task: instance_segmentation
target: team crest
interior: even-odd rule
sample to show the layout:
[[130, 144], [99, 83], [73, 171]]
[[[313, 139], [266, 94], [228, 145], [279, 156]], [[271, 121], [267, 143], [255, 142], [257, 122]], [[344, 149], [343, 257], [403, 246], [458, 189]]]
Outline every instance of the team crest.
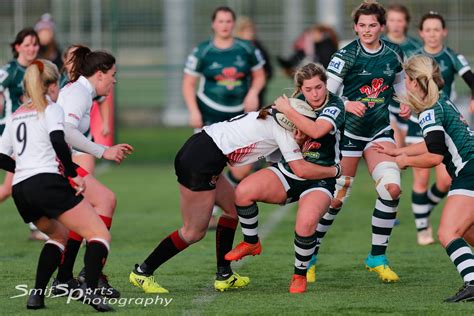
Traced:
[[236, 67], [227, 67], [223, 69], [221, 74], [217, 75], [215, 78], [217, 82], [218, 86], [219, 85], [227, 86], [225, 87], [229, 90], [233, 90], [235, 86], [240, 86], [242, 83], [241, 79], [244, 77], [244, 73], [238, 71]]
[[384, 79], [382, 78], [374, 78], [371, 83], [371, 86], [366, 85], [360, 88], [360, 92], [367, 95], [359, 101], [363, 102], [367, 102], [369, 108], [373, 108], [376, 103], [382, 103], [384, 100], [384, 98], [378, 98], [379, 94], [383, 92], [389, 88], [389, 86], [387, 85], [383, 85]]
[[390, 67], [390, 64], [388, 63], [386, 64], [386, 68], [383, 72], [384, 74], [388, 76], [392, 76], [394, 73], [394, 69], [393, 71]]

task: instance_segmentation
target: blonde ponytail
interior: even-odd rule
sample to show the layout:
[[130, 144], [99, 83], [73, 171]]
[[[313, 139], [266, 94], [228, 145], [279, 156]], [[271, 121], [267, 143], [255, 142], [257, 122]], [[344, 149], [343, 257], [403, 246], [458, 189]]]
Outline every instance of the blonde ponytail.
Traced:
[[35, 109], [40, 112], [43, 112], [48, 104], [46, 97], [47, 91], [49, 86], [54, 83], [58, 84], [59, 74], [57, 67], [52, 62], [43, 59], [39, 59], [34, 61], [28, 66], [24, 76], [25, 97], [30, 100], [24, 105]]
[[404, 65], [404, 69], [408, 77], [412, 80], [416, 81], [419, 87], [419, 91], [409, 91], [408, 88], [405, 96], [397, 96], [398, 101], [407, 105], [416, 113], [420, 113], [426, 109], [432, 107], [438, 100], [440, 91], [443, 87], [444, 83], [439, 66], [433, 58], [421, 55], [415, 55], [406, 61]]

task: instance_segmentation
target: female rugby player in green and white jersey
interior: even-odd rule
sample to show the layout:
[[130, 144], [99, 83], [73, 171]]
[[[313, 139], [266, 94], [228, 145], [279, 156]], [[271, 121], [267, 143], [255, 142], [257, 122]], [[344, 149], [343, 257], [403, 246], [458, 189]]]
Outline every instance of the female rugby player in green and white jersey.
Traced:
[[[307, 267], [316, 247], [316, 225], [320, 218], [327, 212], [334, 194], [337, 176], [318, 180], [307, 180], [296, 176], [287, 163], [283, 161], [246, 177], [236, 188], [236, 207], [242, 229], [244, 240], [225, 256], [227, 260], [238, 260], [247, 255], [253, 255], [261, 253], [261, 247], [258, 235], [258, 207], [256, 202], [263, 202], [277, 204], [284, 204], [298, 201], [298, 209], [296, 217], [294, 245], [295, 251], [294, 272], [289, 289], [289, 293], [302, 293], [306, 291], [307, 277]], [[316, 114], [316, 119], [305, 118], [291, 107], [286, 97], [280, 97], [274, 102], [277, 110], [286, 114], [289, 120], [293, 122], [303, 134], [302, 143], [302, 151], [305, 160], [317, 165], [328, 166], [337, 165], [340, 161], [340, 142], [345, 119], [345, 113], [343, 101], [337, 96], [328, 91], [326, 87], [327, 77], [324, 67], [311, 63], [297, 70], [294, 77], [295, 89], [293, 96], [304, 100], [309, 104]]]
[[430, 168], [444, 163], [449, 174], [453, 178], [446, 203], [442, 213], [440, 225], [438, 231], [438, 238], [463, 279], [464, 285], [454, 296], [447, 298], [444, 302], [474, 301], [474, 257], [471, 249], [468, 244], [474, 245], [474, 132], [470, 130], [469, 126], [456, 107], [441, 90], [443, 84], [443, 80], [439, 64], [429, 57], [417, 55], [410, 58], [405, 64], [407, 96], [402, 96], [401, 101], [409, 105], [417, 116], [422, 130], [424, 141], [402, 148], [395, 149], [378, 143], [376, 147], [379, 152], [394, 156], [399, 167], [403, 169], [407, 167]]
[[[464, 56], [456, 53], [442, 42], [447, 35], [447, 31], [444, 18], [439, 14], [435, 12], [430, 12], [422, 16], [419, 27], [419, 32], [420, 36], [423, 40], [423, 47], [414, 52], [414, 54], [422, 54], [434, 58], [439, 65], [444, 81], [443, 93], [448, 97], [455, 100], [453, 88], [455, 76], [457, 74], [462, 77], [470, 88], [474, 99], [474, 77], [469, 65]], [[451, 183], [451, 179], [443, 165], [435, 167], [436, 175], [436, 182], [429, 188], [430, 173], [430, 169], [418, 168], [413, 168], [413, 178], [412, 209], [414, 214], [417, 231], [417, 242], [421, 245], [426, 245], [434, 243], [431, 226], [429, 223], [429, 217], [432, 210], [448, 192]], [[423, 141], [423, 136], [416, 116], [412, 116], [408, 122], [408, 133], [406, 139], [406, 144], [411, 144]], [[474, 100], [471, 103], [471, 112], [474, 108]]]
[[[189, 111], [189, 125], [199, 132], [202, 127], [215, 123], [225, 121], [243, 113], [257, 110], [259, 106], [258, 96], [265, 84], [264, 60], [260, 51], [249, 41], [240, 39], [233, 36], [236, 17], [234, 11], [228, 7], [219, 7], [214, 10], [211, 20], [214, 34], [212, 38], [199, 44], [188, 57], [185, 67], [182, 88], [183, 96]], [[235, 184], [251, 172], [252, 165], [237, 167], [229, 167], [228, 179]], [[215, 215], [210, 220], [215, 223]], [[196, 93], [196, 87], [199, 82], [199, 86]], [[210, 226], [215, 224], [210, 222]]]
[[[394, 89], [403, 82], [402, 62], [403, 54], [399, 46], [381, 38], [385, 23], [385, 9], [376, 2], [363, 2], [353, 13], [354, 29], [358, 38], [334, 54], [328, 68], [328, 90], [337, 94], [341, 89], [346, 111], [346, 120], [342, 145], [342, 162], [343, 176], [337, 180], [335, 197], [329, 210], [320, 221], [316, 231], [319, 244], [349, 195], [351, 186], [361, 157], [365, 159], [370, 173], [375, 182], [375, 187], [378, 195], [372, 217], [372, 248], [365, 262], [366, 268], [377, 273], [384, 282], [395, 282], [399, 280], [398, 276], [391, 268], [385, 255], [389, 240], [395, 221], [400, 195], [400, 171], [393, 157], [374, 151], [373, 144], [379, 142], [395, 148], [396, 147], [389, 119], [389, 106], [393, 101]], [[315, 281], [314, 266], [308, 270], [308, 281]], [[400, 105], [402, 117], [409, 115], [409, 109], [405, 106]]]

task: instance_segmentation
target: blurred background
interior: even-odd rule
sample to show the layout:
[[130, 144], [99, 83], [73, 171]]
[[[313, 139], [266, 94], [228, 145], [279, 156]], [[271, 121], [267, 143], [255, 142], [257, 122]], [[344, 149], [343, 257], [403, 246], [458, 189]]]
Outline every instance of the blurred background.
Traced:
[[[257, 37], [267, 49], [274, 66], [274, 77], [268, 84], [267, 99], [271, 101], [291, 86], [291, 81], [279, 67], [276, 61], [276, 56], [290, 56], [294, 42], [304, 29], [316, 23], [323, 23], [333, 27], [340, 41], [351, 40], [354, 36], [350, 17], [352, 9], [359, 4], [359, 0], [182, 0], [3, 0], [0, 3], [0, 64], [6, 64], [12, 57], [9, 45], [18, 31], [24, 27], [34, 26], [43, 13], [50, 13], [54, 19], [57, 42], [62, 49], [73, 43], [82, 43], [93, 48], [110, 50], [118, 59], [119, 79], [116, 87], [115, 98], [119, 126], [187, 125], [187, 115], [181, 92], [181, 80], [186, 57], [194, 46], [211, 36], [211, 14], [214, 8], [220, 5], [227, 5], [234, 9], [238, 16], [243, 15], [250, 17], [256, 23]], [[474, 61], [474, 46], [471, 41], [474, 28], [474, 8], [472, 0], [418, 0], [414, 1], [398, 1], [408, 7], [412, 16], [410, 34], [415, 35], [420, 16], [431, 10], [439, 12], [445, 17], [449, 31], [447, 44], [456, 51], [462, 53], [472, 65]], [[461, 103], [466, 103], [467, 88], [463, 80], [457, 80], [457, 88]], [[386, 6], [394, 1], [379, 1]]]

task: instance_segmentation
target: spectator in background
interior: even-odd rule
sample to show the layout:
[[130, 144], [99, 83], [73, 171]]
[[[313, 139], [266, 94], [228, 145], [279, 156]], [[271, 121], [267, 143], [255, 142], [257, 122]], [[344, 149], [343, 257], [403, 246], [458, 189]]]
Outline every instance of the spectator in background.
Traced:
[[38, 54], [38, 58], [43, 58], [51, 61], [61, 70], [63, 63], [61, 51], [56, 41], [55, 36], [55, 23], [50, 13], [44, 13], [36, 24], [34, 28], [38, 35], [40, 43], [40, 49]]
[[312, 62], [318, 63], [327, 68], [332, 55], [338, 50], [338, 38], [336, 32], [331, 27], [319, 24], [315, 24], [315, 25], [307, 29], [298, 37], [294, 43], [294, 53], [287, 59], [281, 57], [277, 57], [278, 62], [288, 76], [292, 77], [295, 69], [300, 65]]
[[249, 17], [245, 16], [240, 16], [237, 20], [235, 28], [235, 36], [242, 39], [246, 40], [251, 41], [256, 48], [259, 49], [265, 62], [263, 67], [265, 74], [266, 80], [266, 84], [260, 92], [259, 95], [259, 104], [261, 108], [266, 104], [266, 100], [265, 96], [267, 91], [266, 86], [273, 76], [273, 66], [272, 68], [270, 57], [267, 50], [257, 38], [256, 33], [256, 28], [254, 23]]

